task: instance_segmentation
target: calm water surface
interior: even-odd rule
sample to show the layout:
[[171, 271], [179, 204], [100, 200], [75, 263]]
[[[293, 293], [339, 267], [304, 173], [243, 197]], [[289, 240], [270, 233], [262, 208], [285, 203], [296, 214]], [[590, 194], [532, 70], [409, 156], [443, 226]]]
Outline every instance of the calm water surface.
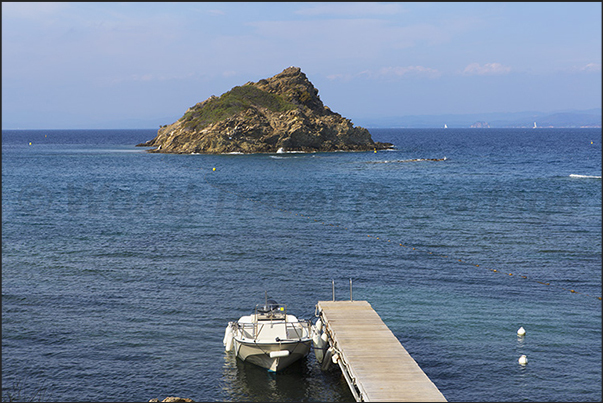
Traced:
[[[277, 375], [241, 362], [223, 351], [222, 339], [227, 322], [249, 313], [266, 292], [300, 318], [313, 318], [316, 301], [331, 299], [331, 279], [335, 280], [337, 299], [349, 299], [349, 278], [353, 280], [355, 300], [367, 299], [448, 401], [601, 401], [601, 129], [374, 129], [373, 139], [395, 143], [396, 151], [343, 153], [236, 155], [151, 155], [133, 145], [154, 138], [155, 130], [61, 131], [2, 131], [2, 376], [3, 400], [19, 391], [26, 398], [41, 392], [46, 401], [142, 401], [169, 396], [188, 397], [198, 401], [353, 401], [338, 368], [321, 372], [313, 354]], [[530, 362], [524, 368], [516, 362], [523, 353]], [[515, 334], [521, 325], [528, 331], [523, 339]]]

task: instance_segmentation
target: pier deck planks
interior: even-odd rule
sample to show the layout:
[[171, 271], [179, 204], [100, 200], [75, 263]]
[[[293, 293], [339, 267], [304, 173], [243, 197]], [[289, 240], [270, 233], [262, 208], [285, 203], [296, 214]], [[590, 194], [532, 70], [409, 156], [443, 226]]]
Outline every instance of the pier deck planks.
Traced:
[[342, 370], [347, 370], [357, 387], [364, 401], [378, 401], [413, 402], [426, 401], [433, 402], [446, 400], [442, 394], [406, 350], [367, 301], [319, 301], [317, 306], [332, 344], [339, 351], [344, 363]]

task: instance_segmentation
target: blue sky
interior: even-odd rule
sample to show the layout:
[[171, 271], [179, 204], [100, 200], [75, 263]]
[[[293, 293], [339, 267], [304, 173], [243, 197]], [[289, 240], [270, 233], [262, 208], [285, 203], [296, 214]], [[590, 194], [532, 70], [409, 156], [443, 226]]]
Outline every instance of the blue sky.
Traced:
[[91, 128], [153, 128], [176, 121], [189, 107], [213, 95], [219, 95], [238, 85], [275, 75], [288, 66], [300, 66], [318, 90], [323, 103], [359, 125], [364, 120], [390, 116], [537, 111], [581, 110], [601, 107], [601, 2], [523, 3], [171, 3], [2, 3], [2, 127], [30, 129]]

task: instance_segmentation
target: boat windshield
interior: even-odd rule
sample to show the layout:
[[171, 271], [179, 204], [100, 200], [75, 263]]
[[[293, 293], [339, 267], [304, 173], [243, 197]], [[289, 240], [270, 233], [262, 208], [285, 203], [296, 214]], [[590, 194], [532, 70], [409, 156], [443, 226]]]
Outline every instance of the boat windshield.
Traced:
[[267, 303], [262, 305], [258, 304], [255, 308], [255, 312], [257, 320], [263, 320], [286, 319], [286, 306], [282, 306], [277, 303], [273, 300], [267, 300]]

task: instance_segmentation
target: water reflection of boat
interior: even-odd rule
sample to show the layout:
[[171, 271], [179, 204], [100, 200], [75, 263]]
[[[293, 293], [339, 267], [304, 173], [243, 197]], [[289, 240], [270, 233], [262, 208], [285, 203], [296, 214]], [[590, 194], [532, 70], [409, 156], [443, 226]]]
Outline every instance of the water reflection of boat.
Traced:
[[307, 355], [311, 347], [310, 322], [288, 314], [285, 305], [279, 305], [276, 301], [266, 299], [264, 306], [256, 305], [253, 315], [243, 316], [237, 321], [230, 322], [226, 328], [223, 342], [226, 350], [230, 351], [234, 350], [237, 357], [243, 361], [246, 361], [267, 369], [272, 372], [276, 372]]

